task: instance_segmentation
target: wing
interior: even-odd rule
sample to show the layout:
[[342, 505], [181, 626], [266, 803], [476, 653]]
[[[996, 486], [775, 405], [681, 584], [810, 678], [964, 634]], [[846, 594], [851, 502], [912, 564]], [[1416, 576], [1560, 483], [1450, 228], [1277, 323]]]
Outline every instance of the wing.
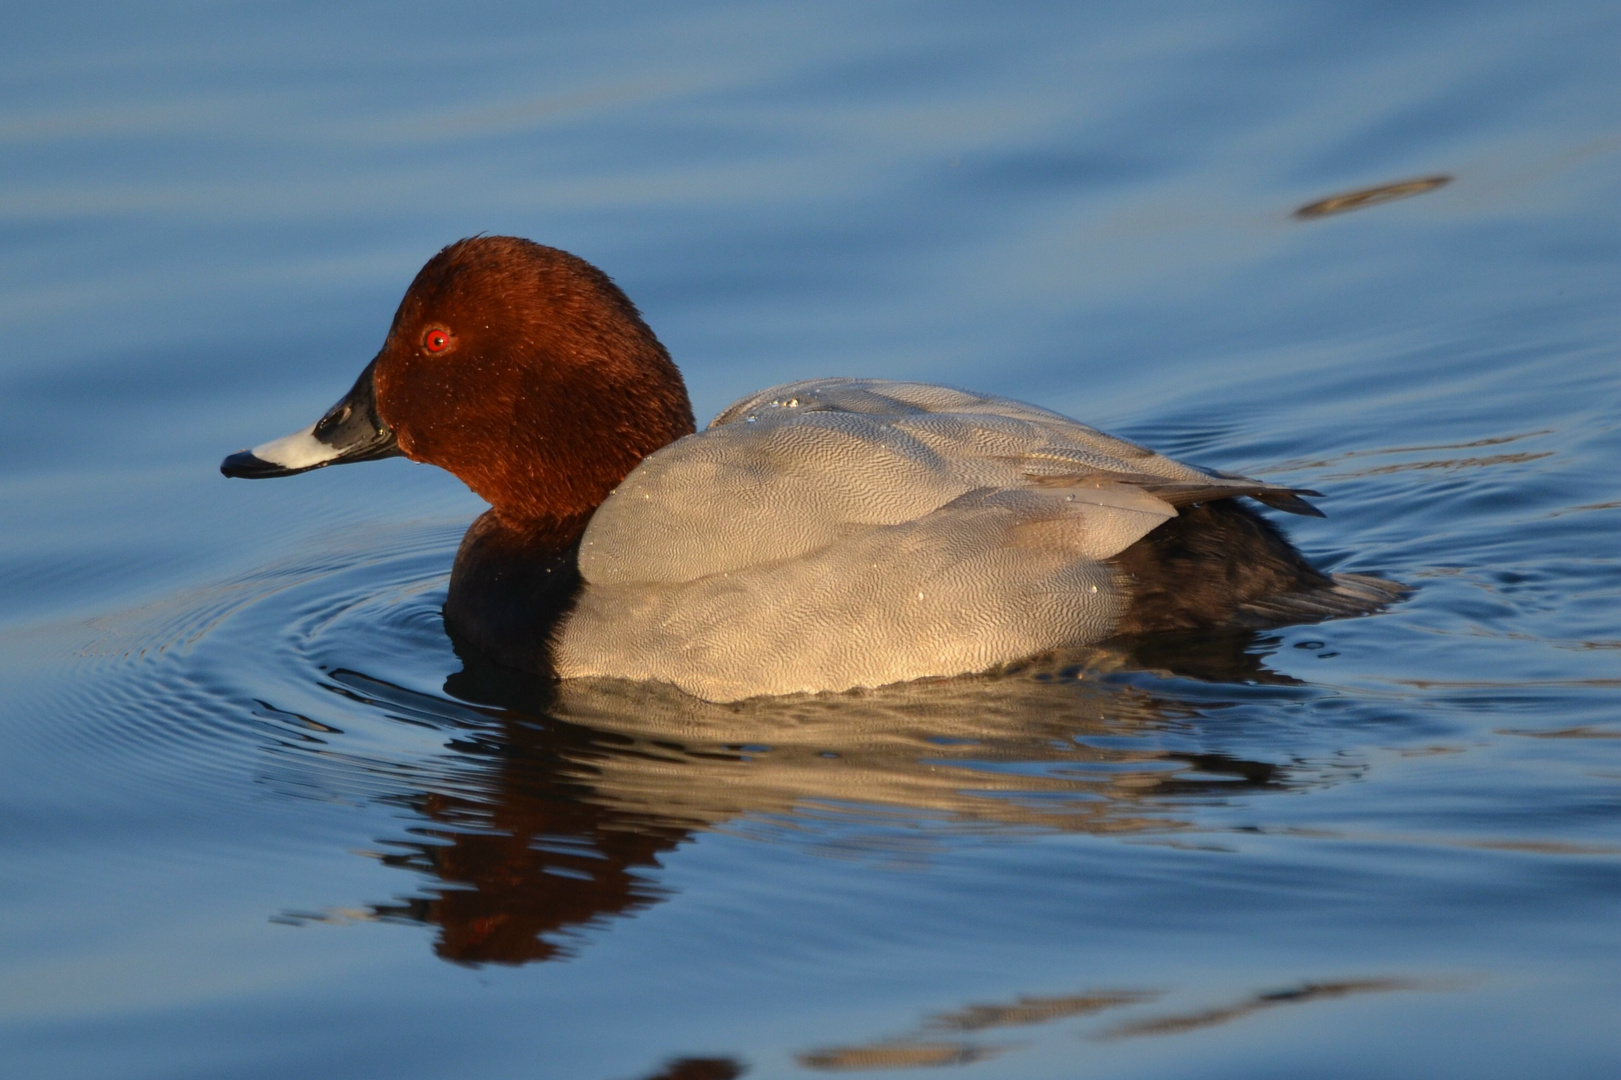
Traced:
[[1116, 625], [1125, 604], [1114, 570], [1097, 557], [1119, 540], [1110, 530], [1145, 531], [1165, 516], [1069, 501], [1057, 491], [979, 489], [908, 522], [863, 527], [834, 543], [791, 559], [670, 583], [594, 584], [582, 591], [553, 650], [556, 673], [565, 678], [602, 675], [669, 682], [696, 696], [723, 702], [757, 695], [838, 690], [983, 669], [1062, 644], [1098, 640]]
[[1029, 504], [1047, 532], [1068, 530], [1074, 555], [1098, 561], [1119, 552], [1190, 502], [1247, 495], [1295, 510], [1300, 492], [1248, 479], [1207, 473], [1035, 406], [935, 385], [828, 378], [773, 388], [729, 406], [706, 430], [678, 441], [645, 459], [598, 510], [581, 541], [580, 568], [592, 585], [671, 584], [798, 559], [848, 541], [864, 531], [918, 521], [972, 492], [1028, 490], [1047, 496]]
[[[1248, 496], [1287, 512], [1320, 517], [1322, 513], [1299, 496], [1321, 497], [1319, 492], [1276, 485], [1229, 473], [1203, 469], [1168, 458], [1138, 444], [1099, 431], [1056, 412], [1014, 400], [931, 384], [834, 378], [802, 381], [766, 390], [731, 405], [711, 423], [710, 428], [782, 411], [834, 411], [892, 417], [901, 427], [929, 428], [925, 416], [978, 420], [993, 417], [1030, 424], [1041, 431], [1040, 445], [1026, 445], [1004, 451], [1022, 454], [1026, 474], [1038, 483], [1044, 478], [1060, 482], [1070, 477], [1113, 474], [1119, 482], [1133, 484], [1161, 496], [1174, 507], [1225, 497]], [[972, 437], [959, 441], [965, 447], [973, 444]], [[951, 429], [951, 419], [937, 425]]]

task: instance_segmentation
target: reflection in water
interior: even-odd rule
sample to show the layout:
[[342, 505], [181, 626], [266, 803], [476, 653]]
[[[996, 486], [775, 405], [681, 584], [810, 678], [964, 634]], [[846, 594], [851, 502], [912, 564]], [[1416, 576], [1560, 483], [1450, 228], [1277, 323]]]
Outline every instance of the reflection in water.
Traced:
[[929, 1027], [967, 1031], [976, 1031], [996, 1028], [1042, 1024], [1058, 1019], [1094, 1013], [1107, 1009], [1149, 1001], [1159, 996], [1151, 991], [1105, 991], [1058, 997], [1023, 996], [1011, 1004], [973, 1005], [937, 1016], [929, 1022]]
[[412, 806], [433, 824], [416, 831], [422, 839], [392, 842], [397, 851], [379, 856], [386, 865], [415, 869], [441, 882], [426, 895], [374, 907], [376, 917], [433, 924], [441, 928], [436, 953], [449, 961], [517, 964], [546, 959], [568, 951], [544, 935], [587, 925], [604, 914], [629, 914], [653, 902], [661, 894], [644, 872], [657, 866], [657, 855], [689, 835], [685, 829], [648, 822], [632, 824], [570, 796], [568, 782], [560, 781], [550, 790], [523, 777], [549, 755], [543, 746], [513, 741], [510, 761], [495, 765], [515, 780], [491, 803], [477, 797], [424, 793]]
[[[1121, 1023], [1092, 1037], [1109, 1040], [1138, 1036], [1169, 1035], [1214, 1026], [1266, 1009], [1361, 994], [1436, 988], [1440, 985], [1396, 978], [1378, 978], [1309, 983], [1289, 989], [1254, 994], [1230, 1006]], [[815, 1050], [797, 1055], [796, 1060], [805, 1068], [828, 1071], [923, 1068], [974, 1062], [1006, 1052], [1014, 1047], [934, 1040], [924, 1033], [865, 1044]], [[973, 1005], [937, 1016], [920, 1025], [920, 1033], [948, 1029], [972, 1031], [1011, 1026], [1031, 1026], [1151, 1001], [1159, 995], [1144, 991], [1101, 991], [1062, 997], [1022, 997], [1010, 1005]]]
[[1613, 730], [1601, 729], [1591, 725], [1580, 725], [1575, 727], [1546, 730], [1535, 730], [1508, 728], [1496, 729], [1495, 734], [1521, 736], [1540, 739], [1621, 739], [1621, 729]]
[[1364, 208], [1432, 191], [1451, 182], [1452, 177], [1447, 175], [1435, 175], [1360, 189], [1328, 197], [1302, 206], [1293, 213], [1296, 218], [1312, 219]]
[[[924, 818], [951, 829], [1018, 829], [1116, 834], [1185, 829], [1177, 803], [1296, 786], [1305, 780], [1298, 769], [1163, 746], [1186, 741], [1197, 709], [1100, 676], [1145, 659], [1093, 648], [989, 677], [940, 680], [847, 694], [710, 704], [654, 685], [582, 680], [557, 685], [471, 661], [445, 684], [449, 698], [422, 695], [353, 671], [331, 671], [329, 689], [407, 722], [453, 730], [443, 759], [428, 770], [317, 749], [321, 762], [364, 771], [361, 789], [422, 819], [407, 837], [383, 841], [383, 863], [417, 871], [429, 881], [417, 894], [371, 908], [371, 917], [434, 925], [437, 955], [452, 962], [520, 964], [568, 954], [570, 937], [608, 917], [629, 915], [659, 900], [658, 859], [698, 831], [720, 827], [771, 836], [859, 821], [857, 844], [881, 851], [885, 824]], [[1256, 639], [1240, 636], [1188, 650], [1188, 661], [1203, 674], [1269, 681], [1251, 650]], [[989, 1013], [941, 1019], [961, 1031], [995, 1025]], [[1013, 1009], [1081, 1010], [1083, 1003], [1033, 999]]]
[[[1058, 997], [1023, 996], [1010, 1004], [975, 1004], [930, 1018], [920, 1027], [923, 1032], [955, 1031], [969, 1033], [1001, 1028], [1034, 1026], [1152, 1000], [1159, 995], [1144, 991], [1099, 991]], [[797, 1055], [796, 1059], [803, 1067], [823, 1071], [916, 1068], [968, 1063], [992, 1057], [1012, 1048], [978, 1043], [941, 1041], [924, 1033], [870, 1044], [818, 1049]]]
[[958, 1043], [896, 1042], [885, 1044], [818, 1050], [796, 1055], [796, 1061], [805, 1068], [823, 1071], [854, 1071], [934, 1067], [969, 1064], [985, 1060], [1003, 1052], [1008, 1048]]
[[1175, 1034], [1223, 1024], [1259, 1011], [1284, 1006], [1346, 997], [1351, 995], [1437, 988], [1434, 984], [1396, 978], [1379, 978], [1305, 984], [1291, 989], [1259, 993], [1232, 1005], [1190, 1013], [1128, 1022], [1107, 1030], [1098, 1037], [1107, 1039]]
[[651, 877], [659, 854], [678, 845], [699, 823], [604, 806], [595, 796], [591, 772], [617, 752], [638, 753], [630, 740], [551, 717], [491, 710], [487, 717], [350, 672], [332, 676], [350, 695], [400, 713], [404, 705], [418, 718], [438, 712], [460, 730], [448, 745], [457, 756], [453, 768], [433, 774], [430, 789], [385, 793], [381, 801], [408, 808], [424, 820], [408, 838], [382, 841], [387, 851], [377, 856], [384, 864], [418, 871], [435, 883], [420, 894], [372, 907], [372, 917], [438, 926], [437, 955], [454, 962], [520, 964], [569, 954], [562, 936], [606, 916], [631, 914], [663, 895]]
[[656, 1073], [645, 1080], [735, 1080], [746, 1072], [746, 1067], [739, 1062], [729, 1058], [681, 1058], [669, 1062]]

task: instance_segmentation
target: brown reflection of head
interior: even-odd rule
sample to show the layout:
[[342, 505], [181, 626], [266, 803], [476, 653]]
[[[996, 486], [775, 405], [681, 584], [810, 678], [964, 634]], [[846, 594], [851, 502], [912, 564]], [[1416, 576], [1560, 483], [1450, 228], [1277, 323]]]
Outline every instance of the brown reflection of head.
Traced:
[[440, 882], [423, 896], [375, 908], [379, 916], [436, 924], [441, 930], [434, 949], [441, 958], [458, 963], [522, 964], [568, 954], [556, 936], [611, 916], [629, 914], [659, 900], [661, 893], [640, 870], [658, 867], [657, 855], [678, 845], [690, 831], [675, 824], [648, 824], [605, 809], [588, 797], [590, 788], [558, 777], [556, 740], [582, 741], [578, 733], [514, 722], [506, 729], [500, 769], [479, 784], [486, 789], [472, 795], [427, 794], [414, 801], [414, 808], [435, 824], [419, 832], [425, 839], [399, 843], [403, 851], [385, 856], [384, 862], [429, 874]]
[[669, 1062], [657, 1073], [646, 1080], [735, 1080], [744, 1074], [746, 1067], [738, 1061], [727, 1058], [681, 1058]]

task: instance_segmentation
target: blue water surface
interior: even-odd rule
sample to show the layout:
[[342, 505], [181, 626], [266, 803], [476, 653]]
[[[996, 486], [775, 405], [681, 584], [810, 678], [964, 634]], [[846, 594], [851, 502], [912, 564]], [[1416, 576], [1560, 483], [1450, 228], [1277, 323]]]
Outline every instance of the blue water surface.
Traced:
[[[0, 899], [0, 1062], [17, 1078], [540, 1077], [671, 1080], [937, 1073], [974, 1077], [1610, 1077], [1621, 1074], [1621, 329], [1621, 9], [1598, 1], [1369, 5], [1162, 3], [51, 4], [9, 11], [0, 64]], [[1372, 618], [1049, 657], [995, 675], [821, 698], [713, 708], [649, 686], [535, 685], [454, 654], [438, 614], [458, 538], [482, 505], [449, 474], [396, 459], [263, 484], [223, 481], [221, 456], [311, 423], [372, 356], [415, 269], [442, 244], [478, 232], [521, 234], [590, 258], [627, 289], [683, 369], [701, 418], [774, 381], [837, 374], [949, 382], [1037, 402], [1198, 463], [1322, 490], [1327, 518], [1284, 523], [1318, 564], [1404, 581], [1411, 598]], [[1430, 191], [1314, 218], [1297, 207], [1379, 185], [1445, 175]]]

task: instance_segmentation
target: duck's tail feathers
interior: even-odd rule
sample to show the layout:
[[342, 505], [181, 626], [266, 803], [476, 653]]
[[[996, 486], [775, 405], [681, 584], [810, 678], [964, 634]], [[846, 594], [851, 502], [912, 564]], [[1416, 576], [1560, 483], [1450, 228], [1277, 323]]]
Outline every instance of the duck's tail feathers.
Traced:
[[1369, 575], [1352, 573], [1327, 574], [1330, 585], [1251, 599], [1240, 605], [1238, 620], [1257, 628], [1316, 622], [1331, 619], [1373, 614], [1411, 595], [1412, 589], [1397, 582]]

